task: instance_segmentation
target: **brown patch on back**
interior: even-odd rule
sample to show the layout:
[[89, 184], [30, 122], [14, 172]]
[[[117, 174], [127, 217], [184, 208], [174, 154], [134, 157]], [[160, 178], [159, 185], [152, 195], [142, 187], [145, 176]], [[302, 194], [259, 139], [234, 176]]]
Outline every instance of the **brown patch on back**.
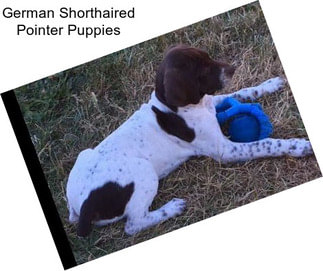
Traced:
[[154, 111], [156, 115], [157, 121], [161, 128], [166, 132], [183, 140], [188, 142], [192, 142], [195, 138], [195, 134], [194, 129], [190, 128], [186, 123], [185, 120], [176, 114], [171, 112], [170, 113], [166, 113], [161, 111], [157, 108], [154, 106], [152, 106], [152, 110]]

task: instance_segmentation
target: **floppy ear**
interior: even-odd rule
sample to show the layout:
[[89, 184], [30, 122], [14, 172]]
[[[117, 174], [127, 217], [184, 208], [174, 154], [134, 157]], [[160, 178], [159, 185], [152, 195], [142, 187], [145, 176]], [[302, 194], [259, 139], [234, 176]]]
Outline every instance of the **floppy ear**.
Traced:
[[164, 74], [163, 83], [165, 91], [165, 96], [166, 102], [170, 105], [178, 107], [184, 106], [190, 104], [197, 104], [200, 100], [199, 85], [198, 81], [196, 77], [193, 73], [176, 68], [166, 69]]

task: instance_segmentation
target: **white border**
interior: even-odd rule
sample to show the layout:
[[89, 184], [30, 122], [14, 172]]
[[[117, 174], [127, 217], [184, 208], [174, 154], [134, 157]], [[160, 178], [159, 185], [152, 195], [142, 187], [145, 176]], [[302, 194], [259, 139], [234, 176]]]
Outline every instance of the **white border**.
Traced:
[[[77, 270], [127, 270], [164, 270], [168, 267], [172, 270], [201, 270], [206, 269], [231, 270], [322, 270], [323, 266], [321, 258], [323, 239], [322, 227], [323, 185], [321, 179], [300, 186], [154, 239], [77, 267]], [[235, 0], [185, 2], [165, 0], [161, 1], [129, 1], [122, 1], [124, 6], [135, 6], [137, 10], [137, 19], [122, 26], [125, 35], [106, 41], [102, 39], [86, 41], [82, 39], [19, 39], [11, 33], [12, 25], [1, 20], [0, 90], [4, 91], [107, 54], [115, 51], [244, 4], [248, 2]], [[1, 227], [2, 269], [62, 270], [62, 266], [23, 160], [4, 108], [1, 102], [0, 108], [1, 134], [0, 145], [1, 185]], [[262, 0], [261, 4], [285, 70], [319, 162], [322, 166], [322, 104], [321, 69], [319, 65], [323, 62], [320, 36], [321, 30], [321, 16], [320, 1], [278, 1]], [[32, 7], [41, 7], [45, 5], [45, 1], [14, 1], [2, 0], [0, 6]], [[66, 1], [46, 1], [47, 6], [55, 7], [66, 5]], [[72, 6], [88, 7], [89, 1], [68, 1]], [[97, 0], [90, 3], [104, 6], [107, 2]], [[110, 6], [118, 6], [115, 0], [108, 2]]]

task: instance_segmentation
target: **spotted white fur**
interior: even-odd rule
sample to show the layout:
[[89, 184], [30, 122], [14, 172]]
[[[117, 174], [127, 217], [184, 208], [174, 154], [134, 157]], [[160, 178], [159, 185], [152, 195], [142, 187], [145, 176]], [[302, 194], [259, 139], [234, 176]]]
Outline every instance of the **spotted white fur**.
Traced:
[[156, 120], [156, 114], [150, 109], [153, 105], [163, 112], [171, 112], [169, 108], [160, 102], [152, 92], [150, 102], [146, 103], [115, 131], [93, 149], [88, 149], [80, 153], [68, 179], [67, 188], [67, 196], [71, 222], [77, 222], [79, 217], [82, 204], [93, 190], [112, 180], [122, 187], [134, 181], [135, 185], [134, 191], [121, 216], [112, 219], [95, 221], [95, 224], [102, 226], [123, 218], [127, 219], [125, 227], [126, 234], [134, 234], [146, 228], [150, 227], [182, 213], [185, 207], [185, 199], [173, 199], [157, 210], [149, 211], [150, 206], [157, 192], [159, 179], [166, 176], [181, 164], [192, 156], [209, 156], [217, 161], [226, 162], [244, 161], [262, 157], [288, 155], [298, 157], [313, 153], [310, 142], [304, 139], [274, 139], [270, 138], [250, 143], [238, 143], [232, 142], [222, 134], [220, 127], [215, 116], [215, 106], [228, 96], [234, 97], [241, 100], [248, 99], [254, 100], [260, 96], [280, 90], [283, 86], [284, 80], [278, 77], [266, 81], [258, 86], [243, 89], [231, 94], [215, 96], [205, 95], [198, 104], [178, 108], [177, 114], [183, 118], [189, 127], [193, 128], [195, 132], [195, 139], [191, 142], [184, 141], [162, 130]]

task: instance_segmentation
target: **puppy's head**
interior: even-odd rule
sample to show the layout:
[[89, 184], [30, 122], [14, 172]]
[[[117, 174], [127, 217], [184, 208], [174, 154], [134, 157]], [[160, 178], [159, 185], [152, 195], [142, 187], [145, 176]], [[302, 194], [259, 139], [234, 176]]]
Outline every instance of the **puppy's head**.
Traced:
[[222, 89], [230, 80], [234, 73], [234, 67], [222, 62], [212, 60], [205, 51], [183, 45], [179, 45], [172, 47], [167, 51], [163, 60], [158, 69], [156, 79], [156, 95], [159, 100], [172, 109], [190, 104], [197, 104], [205, 94], [213, 94], [218, 90]]

